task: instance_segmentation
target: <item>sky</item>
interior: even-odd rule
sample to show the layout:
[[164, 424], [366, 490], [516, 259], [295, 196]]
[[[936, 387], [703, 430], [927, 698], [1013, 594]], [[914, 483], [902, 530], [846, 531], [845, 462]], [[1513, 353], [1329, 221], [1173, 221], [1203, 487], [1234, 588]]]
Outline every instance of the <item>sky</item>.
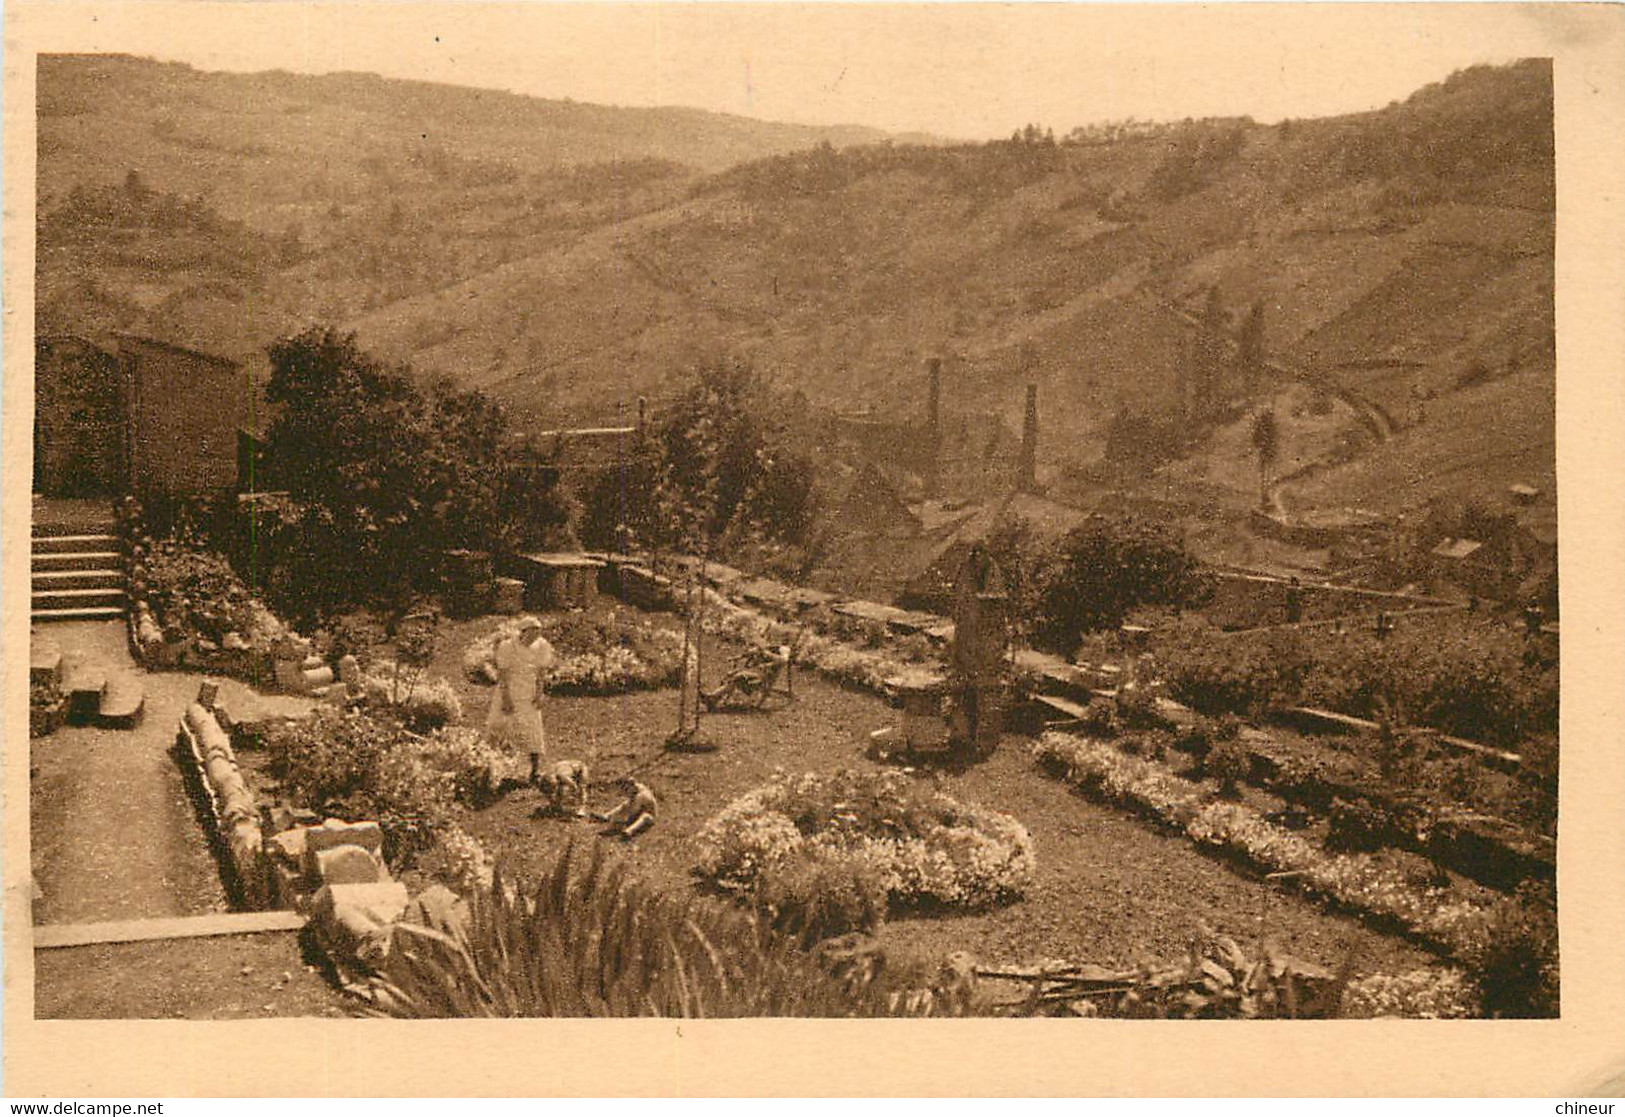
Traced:
[[683, 105], [768, 119], [816, 124], [846, 123], [964, 138], [1000, 137], [1030, 121], [1064, 131], [1091, 121], [1248, 115], [1265, 122], [1377, 108], [1476, 62], [1507, 62], [1526, 52], [1532, 24], [1562, 23], [1562, 15], [1511, 4], [1477, 5], [1466, 35], [1460, 5], [1358, 4], [1275, 5], [1235, 3], [1190, 6], [1078, 4], [665, 3], [660, 5], [397, 3], [197, 3], [179, 20], [168, 6], [138, 3], [83, 7], [72, 49], [114, 50], [225, 70], [359, 71], [617, 105]]

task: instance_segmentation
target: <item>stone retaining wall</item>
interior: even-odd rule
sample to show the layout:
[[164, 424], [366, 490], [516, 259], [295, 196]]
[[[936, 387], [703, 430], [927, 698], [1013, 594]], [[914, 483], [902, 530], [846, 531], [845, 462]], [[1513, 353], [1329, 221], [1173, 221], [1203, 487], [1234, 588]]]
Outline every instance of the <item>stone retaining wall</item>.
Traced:
[[[211, 820], [214, 839], [222, 853], [228, 877], [228, 888], [240, 906], [253, 910], [265, 907], [267, 902], [259, 810], [241, 773], [228, 735], [204, 702], [195, 702], [188, 707], [178, 728], [178, 744], [184, 757], [189, 758]], [[203, 698], [210, 699], [211, 684], [205, 684]]]

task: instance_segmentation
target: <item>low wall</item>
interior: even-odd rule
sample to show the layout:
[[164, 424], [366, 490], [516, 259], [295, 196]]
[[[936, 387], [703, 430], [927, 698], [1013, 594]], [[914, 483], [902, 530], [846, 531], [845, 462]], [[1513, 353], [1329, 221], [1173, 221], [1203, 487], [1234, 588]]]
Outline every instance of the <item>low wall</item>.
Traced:
[[241, 907], [253, 910], [267, 906], [263, 853], [263, 842], [257, 805], [240, 771], [228, 735], [205, 705], [196, 701], [187, 708], [178, 728], [178, 745], [183, 757], [188, 758], [212, 826], [212, 838], [223, 857], [228, 889]]

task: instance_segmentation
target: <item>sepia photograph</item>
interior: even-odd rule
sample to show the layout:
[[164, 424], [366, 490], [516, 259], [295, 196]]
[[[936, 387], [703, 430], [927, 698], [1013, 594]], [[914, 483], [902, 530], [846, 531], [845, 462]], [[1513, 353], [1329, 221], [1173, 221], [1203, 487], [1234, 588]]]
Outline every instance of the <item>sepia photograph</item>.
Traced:
[[27, 859], [6, 874], [26, 894], [36, 1020], [736, 1017], [1293, 1021], [1562, 1019], [1571, 987], [1559, 941], [1560, 728], [1558, 135], [1553, 56], [1432, 25], [1434, 5], [1362, 5], [1370, 42], [1266, 35], [1156, 40], [1136, 5], [426, 5], [198, 5], [198, 22], [130, 16], [86, 44], [32, 55], [31, 147], [31, 355], [8, 344], [6, 381], [31, 380], [31, 463], [7, 441], [7, 484], [29, 477], [27, 743], [8, 721], [8, 767], [27, 757]]

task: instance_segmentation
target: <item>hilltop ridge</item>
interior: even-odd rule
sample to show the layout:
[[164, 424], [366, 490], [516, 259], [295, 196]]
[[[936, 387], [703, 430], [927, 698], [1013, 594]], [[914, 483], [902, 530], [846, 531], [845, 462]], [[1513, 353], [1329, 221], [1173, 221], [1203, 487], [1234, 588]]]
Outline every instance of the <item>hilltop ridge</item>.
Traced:
[[[1550, 62], [1472, 68], [1376, 112], [1268, 125], [1235, 118], [1077, 131], [1057, 144], [1038, 132], [988, 144], [908, 144], [860, 130], [774, 125], [681, 109], [613, 109], [355, 75], [221, 75], [130, 59], [62, 57], [40, 61], [40, 326], [70, 332], [132, 327], [235, 356], [311, 321], [344, 323], [381, 354], [486, 391], [543, 425], [604, 420], [639, 394], [660, 399], [696, 364], [732, 353], [817, 409], [865, 409], [908, 420], [924, 413], [924, 357], [944, 358], [944, 406], [1020, 428], [1024, 382], [1040, 386], [1040, 473], [1058, 494], [1151, 484], [1245, 509], [1258, 499], [1247, 446], [1222, 424], [1149, 477], [1102, 468], [1116, 416], [1171, 414], [1206, 328], [1233, 348], [1255, 306], [1263, 361], [1248, 383], [1228, 386], [1234, 408], [1278, 404], [1296, 433], [1284, 508], [1420, 501], [1439, 491], [1554, 481], [1553, 142]], [[1452, 412], [1493, 399], [1498, 433], [1487, 460], [1476, 431]], [[1358, 479], [1422, 471], [1401, 493]], [[1477, 464], [1454, 469], [1458, 448]]]

